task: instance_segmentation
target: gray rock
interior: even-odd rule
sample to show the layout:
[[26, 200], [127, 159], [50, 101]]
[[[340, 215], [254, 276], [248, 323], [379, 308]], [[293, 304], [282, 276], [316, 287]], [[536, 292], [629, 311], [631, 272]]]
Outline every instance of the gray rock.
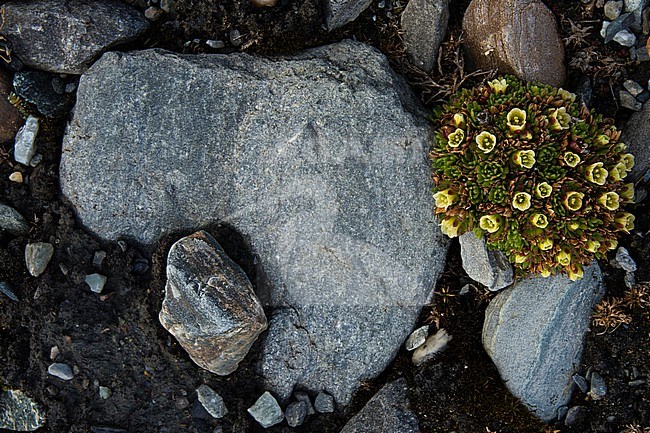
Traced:
[[14, 431], [35, 431], [44, 425], [46, 420], [45, 414], [40, 405], [35, 402], [20, 390], [0, 390], [0, 429], [6, 429]]
[[295, 427], [301, 425], [304, 421], [307, 414], [307, 404], [303, 401], [296, 401], [298, 402], [293, 402], [288, 405], [285, 411], [285, 415], [287, 422], [290, 427]]
[[641, 111], [642, 107], [642, 104], [636, 100], [637, 99], [626, 90], [619, 90], [619, 98], [621, 106], [628, 109], [635, 111]]
[[633, 288], [636, 284], [636, 278], [634, 273], [632, 272], [626, 272], [624, 276], [624, 282], [627, 288]]
[[606, 21], [603, 22], [601, 31], [600, 32], [601, 36], [605, 39], [605, 43], [611, 42], [618, 33], [622, 31], [627, 30], [634, 20], [634, 17], [629, 13], [624, 13], [614, 20], [612, 22]]
[[64, 139], [60, 171], [62, 190], [73, 205], [81, 222], [104, 239], [130, 238], [150, 246], [168, 232], [188, 231], [223, 220], [246, 240], [255, 259], [257, 294], [271, 312], [268, 332], [262, 343], [258, 368], [268, 388], [285, 401], [294, 388], [311, 391], [326, 389], [340, 405], [346, 405], [360, 382], [379, 375], [391, 361], [410, 332], [444, 264], [448, 242], [431, 221], [432, 207], [430, 171], [426, 156], [432, 133], [425, 114], [405, 81], [393, 73], [384, 55], [366, 45], [348, 41], [273, 60], [243, 54], [187, 56], [152, 50], [125, 54], [107, 53], [80, 79], [75, 114]]
[[29, 229], [28, 223], [20, 213], [11, 207], [0, 203], [0, 232], [5, 232], [17, 236], [22, 235], [27, 233]]
[[618, 247], [615, 258], [615, 265], [620, 268], [628, 272], [635, 272], [637, 269], [637, 265], [630, 255], [628, 251], [625, 247]]
[[139, 11], [121, 2], [113, 0], [105, 0], [98, 2], [87, 0], [34, 0], [27, 2], [8, 2], [3, 6], [5, 21], [0, 32], [12, 43], [14, 52], [27, 66], [44, 71], [73, 74], [82, 74], [97, 56], [110, 47], [135, 40], [148, 29], [149, 23]]
[[223, 399], [218, 393], [208, 386], [203, 384], [197, 390], [198, 399], [201, 404], [211, 416], [217, 419], [223, 418], [228, 412]]
[[584, 278], [574, 282], [562, 275], [547, 278], [539, 277], [527, 277], [496, 296], [489, 305], [486, 311], [482, 337], [484, 347], [498, 369], [503, 380], [510, 391], [544, 421], [554, 420], [559, 406], [566, 405], [571, 396], [573, 368], [580, 364], [583, 350], [583, 338], [588, 329], [592, 310], [604, 293], [604, 285], [598, 264], [594, 262], [584, 269]]
[[106, 252], [101, 250], [99, 250], [94, 253], [92, 262], [93, 266], [98, 267], [96, 268], [101, 268], [103, 261], [106, 257]]
[[94, 293], [101, 293], [107, 281], [107, 277], [103, 275], [97, 273], [86, 275], [85, 281]]
[[593, 372], [591, 376], [590, 386], [590, 390], [588, 394], [593, 400], [600, 400], [606, 396], [608, 389], [606, 384], [603, 378], [597, 372]]
[[407, 396], [407, 385], [406, 380], [402, 378], [386, 385], [374, 396], [370, 399], [363, 409], [348, 421], [340, 433], [420, 433], [418, 421], [414, 413], [410, 410], [409, 403]]
[[340, 27], [353, 21], [372, 3], [372, 0], [325, 0], [325, 24], [328, 30], [330, 31]]
[[144, 14], [147, 19], [151, 21], [158, 21], [162, 16], [164, 12], [162, 9], [155, 7], [151, 6], [153, 7], [149, 7], [145, 10]]
[[261, 425], [265, 428], [270, 427], [283, 421], [284, 415], [276, 399], [267, 391], [260, 396], [253, 406], [247, 409], [248, 413]]
[[441, 329], [427, 339], [424, 344], [415, 350], [412, 357], [412, 361], [415, 366], [418, 366], [432, 359], [446, 348], [452, 337], [447, 333], [445, 329]]
[[635, 156], [635, 165], [631, 173], [627, 176], [626, 181], [631, 182], [641, 179], [650, 167], [650, 147], [648, 144], [650, 141], [650, 104], [645, 104], [640, 112], [633, 113], [625, 125], [622, 135], [622, 139], [628, 146], [628, 151]]
[[429, 330], [429, 325], [425, 325], [417, 329], [410, 335], [406, 341], [405, 346], [408, 352], [416, 349], [424, 344], [427, 338]]
[[638, 32], [642, 31], [642, 17], [643, 11], [649, 4], [648, 0], [625, 0], [625, 11], [631, 13], [634, 18], [634, 20], [630, 27], [634, 30]]
[[566, 75], [564, 63], [564, 47], [558, 32], [556, 19], [552, 12], [539, 0], [472, 0], [465, 13], [462, 25], [465, 35], [465, 46], [469, 61], [474, 67], [483, 69], [498, 68], [501, 73], [509, 73], [529, 81], [536, 81], [555, 86], [563, 86]]
[[27, 268], [30, 274], [35, 277], [39, 276], [44, 272], [52, 257], [54, 252], [54, 248], [51, 244], [42, 242], [27, 244], [25, 250], [25, 260]]
[[322, 391], [317, 394], [314, 402], [314, 406], [316, 411], [322, 413], [331, 413], [335, 411], [334, 398], [330, 395]]
[[566, 415], [565, 422], [565, 426], [579, 426], [585, 422], [587, 415], [587, 411], [586, 407], [582, 406], [572, 406], [568, 411]]
[[112, 394], [112, 392], [110, 388], [104, 386], [100, 386], [98, 391], [100, 399], [107, 400]]
[[633, 47], [636, 42], [636, 37], [633, 33], [628, 30], [621, 30], [614, 35], [613, 40], [619, 44], [626, 47]]
[[160, 0], [160, 7], [163, 11], [167, 13], [171, 13], [173, 11], [174, 1], [175, 0]]
[[401, 16], [401, 23], [403, 43], [409, 58], [415, 66], [429, 73], [433, 72], [437, 64], [438, 50], [446, 35], [449, 18], [449, 7], [448, 0], [410, 0]]
[[645, 90], [644, 89], [640, 84], [633, 80], [632, 80], [627, 79], [623, 84], [625, 88], [632, 96], [636, 97], [641, 93]]
[[500, 251], [489, 251], [484, 239], [480, 239], [475, 236], [473, 232], [467, 232], [459, 237], [461, 249], [461, 255], [463, 268], [467, 273], [470, 278], [484, 285], [491, 291], [497, 291], [512, 284], [514, 275], [512, 267], [504, 253]]
[[161, 324], [175, 337], [197, 365], [219, 375], [228, 375], [237, 369], [239, 363], [246, 355], [257, 338], [267, 327], [266, 316], [249, 280], [241, 268], [230, 259], [212, 236], [203, 230], [176, 241], [169, 251], [167, 262], [167, 280], [165, 295], [159, 317]]
[[53, 79], [52, 75], [46, 72], [38, 71], [21, 71], [14, 74], [13, 84], [16, 94], [26, 101], [35, 105], [39, 112], [48, 117], [57, 118], [65, 116], [67, 109], [67, 101], [65, 96], [56, 92], [53, 86]]
[[295, 397], [297, 401], [306, 403], [307, 415], [313, 415], [316, 413], [309, 396], [306, 392], [304, 392], [299, 391], [295, 393]]
[[583, 377], [578, 374], [574, 374], [572, 377], [573, 382], [577, 385], [581, 392], [586, 393], [589, 391], [589, 382]]
[[16, 302], [18, 301], [18, 297], [15, 295], [11, 289], [10, 285], [6, 282], [4, 281], [0, 281], [0, 293], [4, 294], [6, 296], [13, 301]]
[[623, 1], [621, 0], [615, 1], [617, 0], [610, 0], [605, 3], [604, 8], [604, 15], [610, 20], [615, 20], [621, 13], [623, 9]]
[[73, 379], [74, 375], [72, 370], [70, 366], [64, 363], [52, 363], [48, 368], [48, 373], [53, 376], [66, 381]]
[[14, 158], [17, 162], [28, 166], [36, 151], [35, 141], [39, 130], [39, 119], [30, 115], [25, 122], [25, 123], [19, 130], [15, 137], [14, 152]]

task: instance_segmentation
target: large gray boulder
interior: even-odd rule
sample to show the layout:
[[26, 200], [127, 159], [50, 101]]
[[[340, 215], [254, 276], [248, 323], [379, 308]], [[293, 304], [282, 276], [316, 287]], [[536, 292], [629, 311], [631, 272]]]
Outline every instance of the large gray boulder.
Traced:
[[36, 69], [58, 73], [79, 74], [83, 73], [94, 59], [109, 47], [133, 41], [139, 37], [150, 27], [144, 15], [137, 10], [117, 0], [92, 1], [88, 0], [32, 0], [27, 2], [15, 1], [9, 2], [2, 6], [4, 25], [0, 28], [0, 32], [12, 43], [14, 52], [24, 64]]
[[588, 328], [592, 311], [603, 295], [605, 290], [600, 269], [595, 262], [584, 270], [584, 279], [573, 282], [564, 276], [545, 277], [527, 277], [499, 294], [491, 301], [486, 311], [482, 337], [484, 347], [497, 367], [502, 378], [509, 390], [527, 406], [533, 413], [546, 422], [556, 419], [560, 407], [567, 404], [571, 396], [573, 384], [571, 377], [580, 365], [583, 351], [583, 340]]
[[646, 103], [640, 112], [633, 113], [627, 122], [623, 130], [622, 139], [628, 146], [629, 151], [635, 156], [635, 165], [632, 171], [626, 180], [630, 182], [635, 181], [644, 176], [646, 172], [650, 169], [650, 103]]
[[236, 370], [240, 361], [244, 358], [257, 338], [267, 327], [267, 320], [261, 304], [243, 270], [228, 257], [214, 238], [205, 231], [199, 231], [176, 242], [170, 249], [167, 260], [165, 296], [159, 316], [160, 323], [175, 337], [197, 365], [219, 375], [228, 375]]
[[361, 381], [376, 376], [387, 366], [413, 327], [421, 306], [427, 301], [444, 262], [448, 244], [432, 220], [430, 172], [426, 156], [432, 133], [407, 83], [391, 71], [386, 58], [374, 49], [356, 42], [345, 42], [308, 51], [293, 57], [268, 59], [245, 54], [188, 56], [153, 50], [125, 54], [107, 53], [80, 80], [75, 113], [64, 139], [60, 173], [62, 191], [74, 206], [82, 223], [106, 240], [126, 236], [150, 246], [165, 233], [191, 230], [217, 222], [227, 223], [249, 243], [259, 281], [254, 282], [258, 296], [271, 312], [258, 366], [267, 388], [284, 401], [296, 385], [315, 393], [324, 389], [344, 406]]

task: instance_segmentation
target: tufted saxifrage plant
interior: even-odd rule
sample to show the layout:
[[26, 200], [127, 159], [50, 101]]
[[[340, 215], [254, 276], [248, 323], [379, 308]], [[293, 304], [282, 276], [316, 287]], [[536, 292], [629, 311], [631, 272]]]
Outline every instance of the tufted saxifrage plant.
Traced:
[[590, 112], [585, 106], [575, 101], [575, 95], [563, 90], [540, 84], [526, 83], [514, 77], [506, 76], [474, 88], [461, 90], [434, 113], [435, 140], [430, 156], [433, 166], [435, 210], [443, 232], [452, 238], [469, 231], [485, 239], [489, 248], [503, 251], [520, 275], [529, 272], [546, 276], [562, 272], [575, 281], [583, 276], [583, 266], [595, 258], [603, 258], [608, 250], [616, 249], [618, 232], [628, 233], [634, 226], [634, 216], [623, 210], [624, 205], [634, 201], [634, 185], [624, 180], [634, 163], [611, 120]]

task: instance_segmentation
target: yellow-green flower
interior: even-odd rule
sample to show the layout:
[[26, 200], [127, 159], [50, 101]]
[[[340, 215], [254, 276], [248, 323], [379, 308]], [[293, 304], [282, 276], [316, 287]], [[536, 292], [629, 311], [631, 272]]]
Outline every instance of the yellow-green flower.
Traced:
[[597, 202], [604, 207], [611, 211], [613, 211], [619, 208], [619, 195], [615, 192], [607, 192], [602, 194], [597, 198]]
[[634, 201], [634, 184], [632, 183], [628, 183], [623, 185], [619, 195], [626, 201], [624, 202], [630, 203]]
[[627, 212], [621, 212], [616, 214], [615, 219], [615, 223], [620, 227], [619, 230], [629, 233], [630, 230], [634, 229], [635, 216]]
[[533, 225], [539, 228], [546, 228], [548, 225], [548, 220], [546, 216], [546, 215], [539, 213], [534, 213], [531, 217], [531, 221]]
[[580, 156], [572, 152], [569, 151], [564, 153], [564, 160], [566, 164], [570, 167], [575, 167], [579, 164], [581, 160]]
[[450, 189], [445, 189], [447, 190], [440, 191], [434, 194], [433, 196], [435, 200], [435, 206], [439, 208], [443, 208], [445, 211], [451, 205], [452, 205], [457, 197], [457, 195], [450, 192]]
[[460, 113], [456, 113], [453, 117], [453, 122], [456, 127], [460, 128], [464, 128], [466, 124], [465, 116], [464, 115]]
[[535, 190], [537, 197], [542, 198], [546, 198], [550, 196], [553, 190], [552, 186], [546, 182], [541, 182], [541, 183], [537, 185]]
[[633, 155], [629, 153], [628, 153], [621, 155], [621, 162], [623, 162], [624, 163], [626, 167], [626, 171], [631, 171], [633, 168], [635, 163], [635, 159]]
[[574, 211], [580, 210], [582, 206], [582, 200], [585, 196], [583, 193], [575, 191], [569, 191], [564, 195], [564, 199], [562, 202], [567, 209]]
[[541, 249], [539, 250], [545, 251], [550, 250], [553, 246], [554, 245], [553, 240], [549, 238], [546, 238], [538, 242], [538, 247]]
[[576, 94], [570, 92], [561, 88], [558, 88], [557, 92], [564, 100], [568, 100], [569, 101], [574, 102], [576, 98]]
[[571, 260], [571, 255], [563, 249], [563, 250], [559, 252], [556, 256], [556, 259], [559, 264], [563, 266], [568, 266]]
[[459, 128], [457, 128], [453, 133], [449, 134], [448, 139], [448, 145], [453, 148], [456, 148], [460, 146], [460, 145], [463, 141], [465, 137], [465, 134], [463, 130]]
[[531, 195], [525, 192], [518, 192], [513, 195], [512, 206], [517, 209], [521, 211], [525, 211], [530, 208], [531, 204]]
[[605, 145], [609, 143], [610, 141], [609, 137], [606, 135], [602, 134], [597, 137], [596, 141], [598, 144]]
[[483, 131], [476, 136], [475, 140], [480, 150], [487, 154], [491, 152], [494, 148], [497, 142], [495, 135], [492, 134], [487, 131]]
[[479, 227], [484, 230], [485, 230], [489, 233], [494, 233], [499, 230], [501, 224], [501, 220], [500, 216], [496, 215], [485, 215], [480, 218], [479, 223]]
[[586, 177], [589, 181], [598, 185], [603, 185], [607, 178], [609, 173], [603, 166], [603, 162], [598, 162], [590, 165], [586, 168], [585, 173]]
[[566, 111], [566, 107], [561, 107], [554, 110], [550, 113], [550, 129], [555, 131], [567, 129], [569, 128], [571, 117]]
[[582, 265], [578, 263], [573, 262], [566, 268], [569, 279], [573, 281], [576, 281], [584, 277], [584, 271]]
[[513, 155], [513, 159], [516, 164], [520, 166], [528, 169], [532, 168], [536, 161], [535, 158], [535, 152], [532, 150], [517, 150]]
[[508, 112], [506, 120], [508, 126], [511, 131], [516, 132], [521, 131], [525, 127], [526, 121], [526, 112], [518, 108], [514, 108]]
[[440, 227], [442, 232], [446, 235], [452, 238], [458, 236], [459, 223], [455, 217], [447, 217], [441, 222]]
[[497, 94], [501, 94], [504, 93], [508, 86], [508, 85], [505, 78], [501, 78], [503, 79], [495, 79], [493, 80], [488, 82], [489, 87]]
[[547, 267], [543, 267], [540, 271], [541, 276], [546, 278], [550, 276], [551, 274], [551, 272], [549, 268]]
[[568, 223], [568, 226], [571, 231], [574, 231], [580, 228], [580, 223], [577, 221], [572, 221]]
[[626, 166], [624, 162], [620, 161], [609, 171], [609, 175], [613, 181], [619, 181], [625, 178], [627, 174]]
[[601, 245], [599, 241], [595, 240], [590, 240], [588, 241], [587, 242], [586, 248], [589, 252], [593, 253], [597, 252]]
[[528, 256], [527, 254], [514, 253], [514, 262], [518, 264], [522, 264], [523, 263], [527, 260]]

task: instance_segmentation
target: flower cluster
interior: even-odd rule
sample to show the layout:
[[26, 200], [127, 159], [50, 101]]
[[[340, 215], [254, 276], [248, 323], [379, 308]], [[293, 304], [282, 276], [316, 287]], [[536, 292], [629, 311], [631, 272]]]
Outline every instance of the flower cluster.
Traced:
[[540, 84], [526, 83], [514, 77], [506, 76], [472, 89], [463, 89], [433, 114], [437, 129], [430, 157], [433, 163], [435, 187], [434, 200], [442, 231], [451, 238], [472, 230], [478, 237], [484, 237], [489, 248], [503, 251], [521, 275], [526, 272], [539, 273], [545, 276], [564, 271], [573, 281], [583, 276], [583, 266], [595, 258], [603, 258], [608, 250], [616, 249], [618, 232], [628, 233], [634, 226], [634, 216], [622, 209], [624, 205], [634, 201], [634, 185], [623, 180], [634, 165], [634, 157], [628, 153], [612, 121], [592, 113], [569, 92]]

